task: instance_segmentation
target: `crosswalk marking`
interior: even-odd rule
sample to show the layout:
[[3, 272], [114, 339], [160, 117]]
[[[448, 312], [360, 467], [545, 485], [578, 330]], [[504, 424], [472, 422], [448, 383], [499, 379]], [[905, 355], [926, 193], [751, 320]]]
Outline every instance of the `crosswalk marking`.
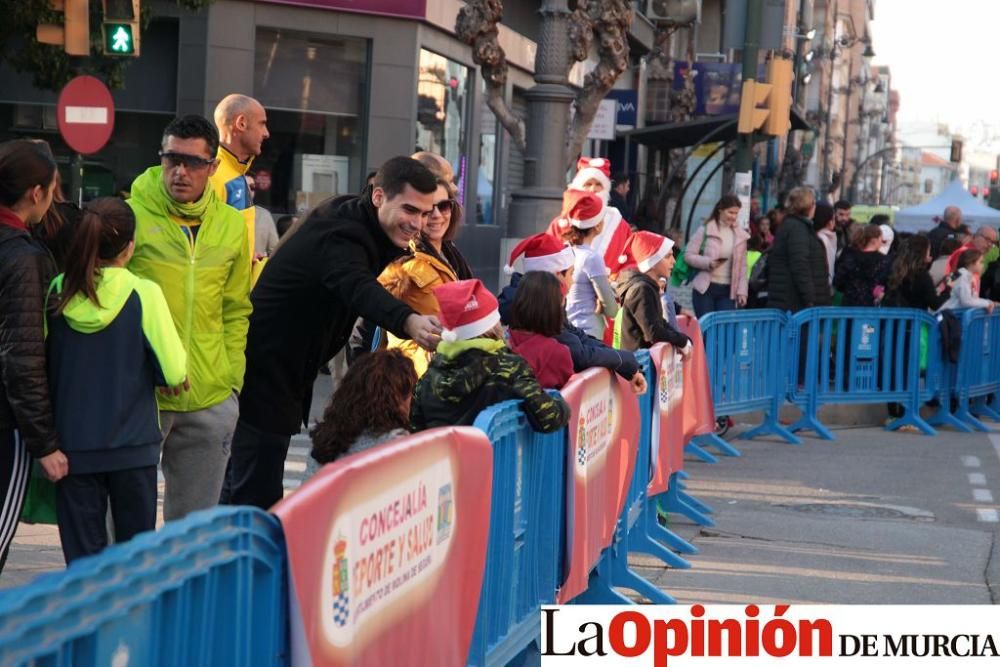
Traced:
[[989, 489], [981, 488], [973, 489], [973, 494], [974, 498], [977, 502], [992, 503], [993, 501], [993, 497], [991, 492]]
[[981, 463], [980, 459], [976, 456], [967, 455], [961, 457], [963, 465], [970, 468], [977, 468], [981, 467]]
[[1000, 513], [995, 509], [977, 508], [977, 519], [981, 522], [995, 523], [1000, 522]]
[[968, 473], [968, 479], [970, 484], [976, 486], [986, 486], [986, 479], [984, 473]]

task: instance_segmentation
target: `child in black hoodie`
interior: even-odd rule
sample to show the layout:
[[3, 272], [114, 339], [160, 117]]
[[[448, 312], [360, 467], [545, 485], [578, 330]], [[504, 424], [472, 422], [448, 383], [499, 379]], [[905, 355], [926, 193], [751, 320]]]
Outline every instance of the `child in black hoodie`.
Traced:
[[692, 348], [690, 339], [671, 325], [665, 317], [660, 296], [659, 279], [669, 279], [674, 265], [673, 243], [670, 239], [651, 232], [640, 231], [633, 234], [626, 246], [626, 254], [631, 260], [626, 268], [619, 274], [616, 294], [621, 306], [615, 328], [615, 347], [633, 351], [650, 347], [661, 342], [669, 343], [680, 351], [686, 358], [691, 352]]

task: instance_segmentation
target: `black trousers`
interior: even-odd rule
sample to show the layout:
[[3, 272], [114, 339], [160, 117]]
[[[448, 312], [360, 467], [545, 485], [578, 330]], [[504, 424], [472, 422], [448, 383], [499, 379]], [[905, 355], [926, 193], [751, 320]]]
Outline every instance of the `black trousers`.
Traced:
[[231, 453], [226, 481], [221, 499], [222, 504], [255, 506], [267, 510], [283, 497], [284, 468], [291, 436], [266, 432], [250, 425], [241, 419], [238, 423], [232, 440]]
[[0, 573], [6, 561], [9, 548], [16, 532], [27, 489], [32, 464], [32, 460], [16, 431], [10, 430], [0, 430], [0, 493], [3, 493], [2, 504], [0, 508]]
[[70, 474], [56, 484], [56, 503], [58, 527], [65, 559], [67, 564], [79, 558], [98, 553], [108, 546], [106, 519], [109, 499], [116, 542], [125, 542], [141, 532], [155, 529], [157, 494], [157, 482], [156, 465], [118, 471], [86, 474]]

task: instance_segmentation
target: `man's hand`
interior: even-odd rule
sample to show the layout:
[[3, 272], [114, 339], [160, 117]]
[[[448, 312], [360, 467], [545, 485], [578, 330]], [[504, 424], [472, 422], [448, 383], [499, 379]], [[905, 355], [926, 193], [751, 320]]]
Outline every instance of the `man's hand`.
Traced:
[[434, 316], [425, 316], [414, 314], [408, 317], [404, 325], [406, 334], [421, 347], [429, 351], [434, 352], [440, 339], [440, 335], [442, 328], [438, 319]]
[[39, 459], [40, 464], [46, 477], [52, 482], [57, 482], [69, 473], [67, 457], [59, 450], [57, 450]]
[[992, 314], [996, 305], [996, 302], [990, 302], [988, 306], [987, 305], [986, 310], [988, 314]]
[[641, 371], [637, 371], [629, 382], [635, 395], [644, 395], [647, 390], [647, 383], [644, 375]]
[[744, 308], [747, 303], [747, 297], [739, 295], [736, 298], [736, 304], [738, 308]]
[[182, 393], [190, 390], [190, 385], [189, 381], [186, 377], [182, 384], [172, 387], [161, 387], [159, 390], [162, 395], [169, 396], [178, 396]]
[[693, 352], [693, 347], [690, 341], [683, 347], [679, 351], [685, 361], [689, 359]]

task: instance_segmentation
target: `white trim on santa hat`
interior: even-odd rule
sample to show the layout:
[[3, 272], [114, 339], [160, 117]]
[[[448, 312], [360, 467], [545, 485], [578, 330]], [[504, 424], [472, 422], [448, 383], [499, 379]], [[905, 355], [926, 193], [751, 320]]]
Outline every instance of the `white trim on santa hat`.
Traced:
[[670, 253], [673, 247], [673, 241], [665, 237], [658, 250], [646, 258], [637, 262], [637, 266], [640, 272], [646, 273], [656, 264]]
[[534, 257], [530, 257], [522, 256], [522, 262], [525, 272], [532, 271], [542, 271], [552, 273], [562, 272], [575, 264], [575, 255], [571, 247], [567, 246], [563, 246], [562, 250], [556, 254]]
[[[578, 171], [570, 183], [568, 188], [575, 189], [584, 189], [584, 184], [592, 178], [598, 180], [604, 188], [603, 192], [610, 194], [611, 186], [610, 178], [600, 169], [596, 167], [586, 167]], [[594, 158], [602, 160], [602, 158]]]
[[591, 218], [583, 220], [574, 219], [573, 217], [567, 218], [569, 224], [578, 229], [590, 229], [597, 226], [604, 218], [607, 211], [607, 203], [602, 200], [602, 207], [597, 215]]
[[441, 335], [442, 341], [451, 342], [476, 338], [489, 331], [500, 322], [500, 315], [498, 310], [494, 310], [486, 316], [478, 320], [459, 326], [454, 329], [443, 329]]

